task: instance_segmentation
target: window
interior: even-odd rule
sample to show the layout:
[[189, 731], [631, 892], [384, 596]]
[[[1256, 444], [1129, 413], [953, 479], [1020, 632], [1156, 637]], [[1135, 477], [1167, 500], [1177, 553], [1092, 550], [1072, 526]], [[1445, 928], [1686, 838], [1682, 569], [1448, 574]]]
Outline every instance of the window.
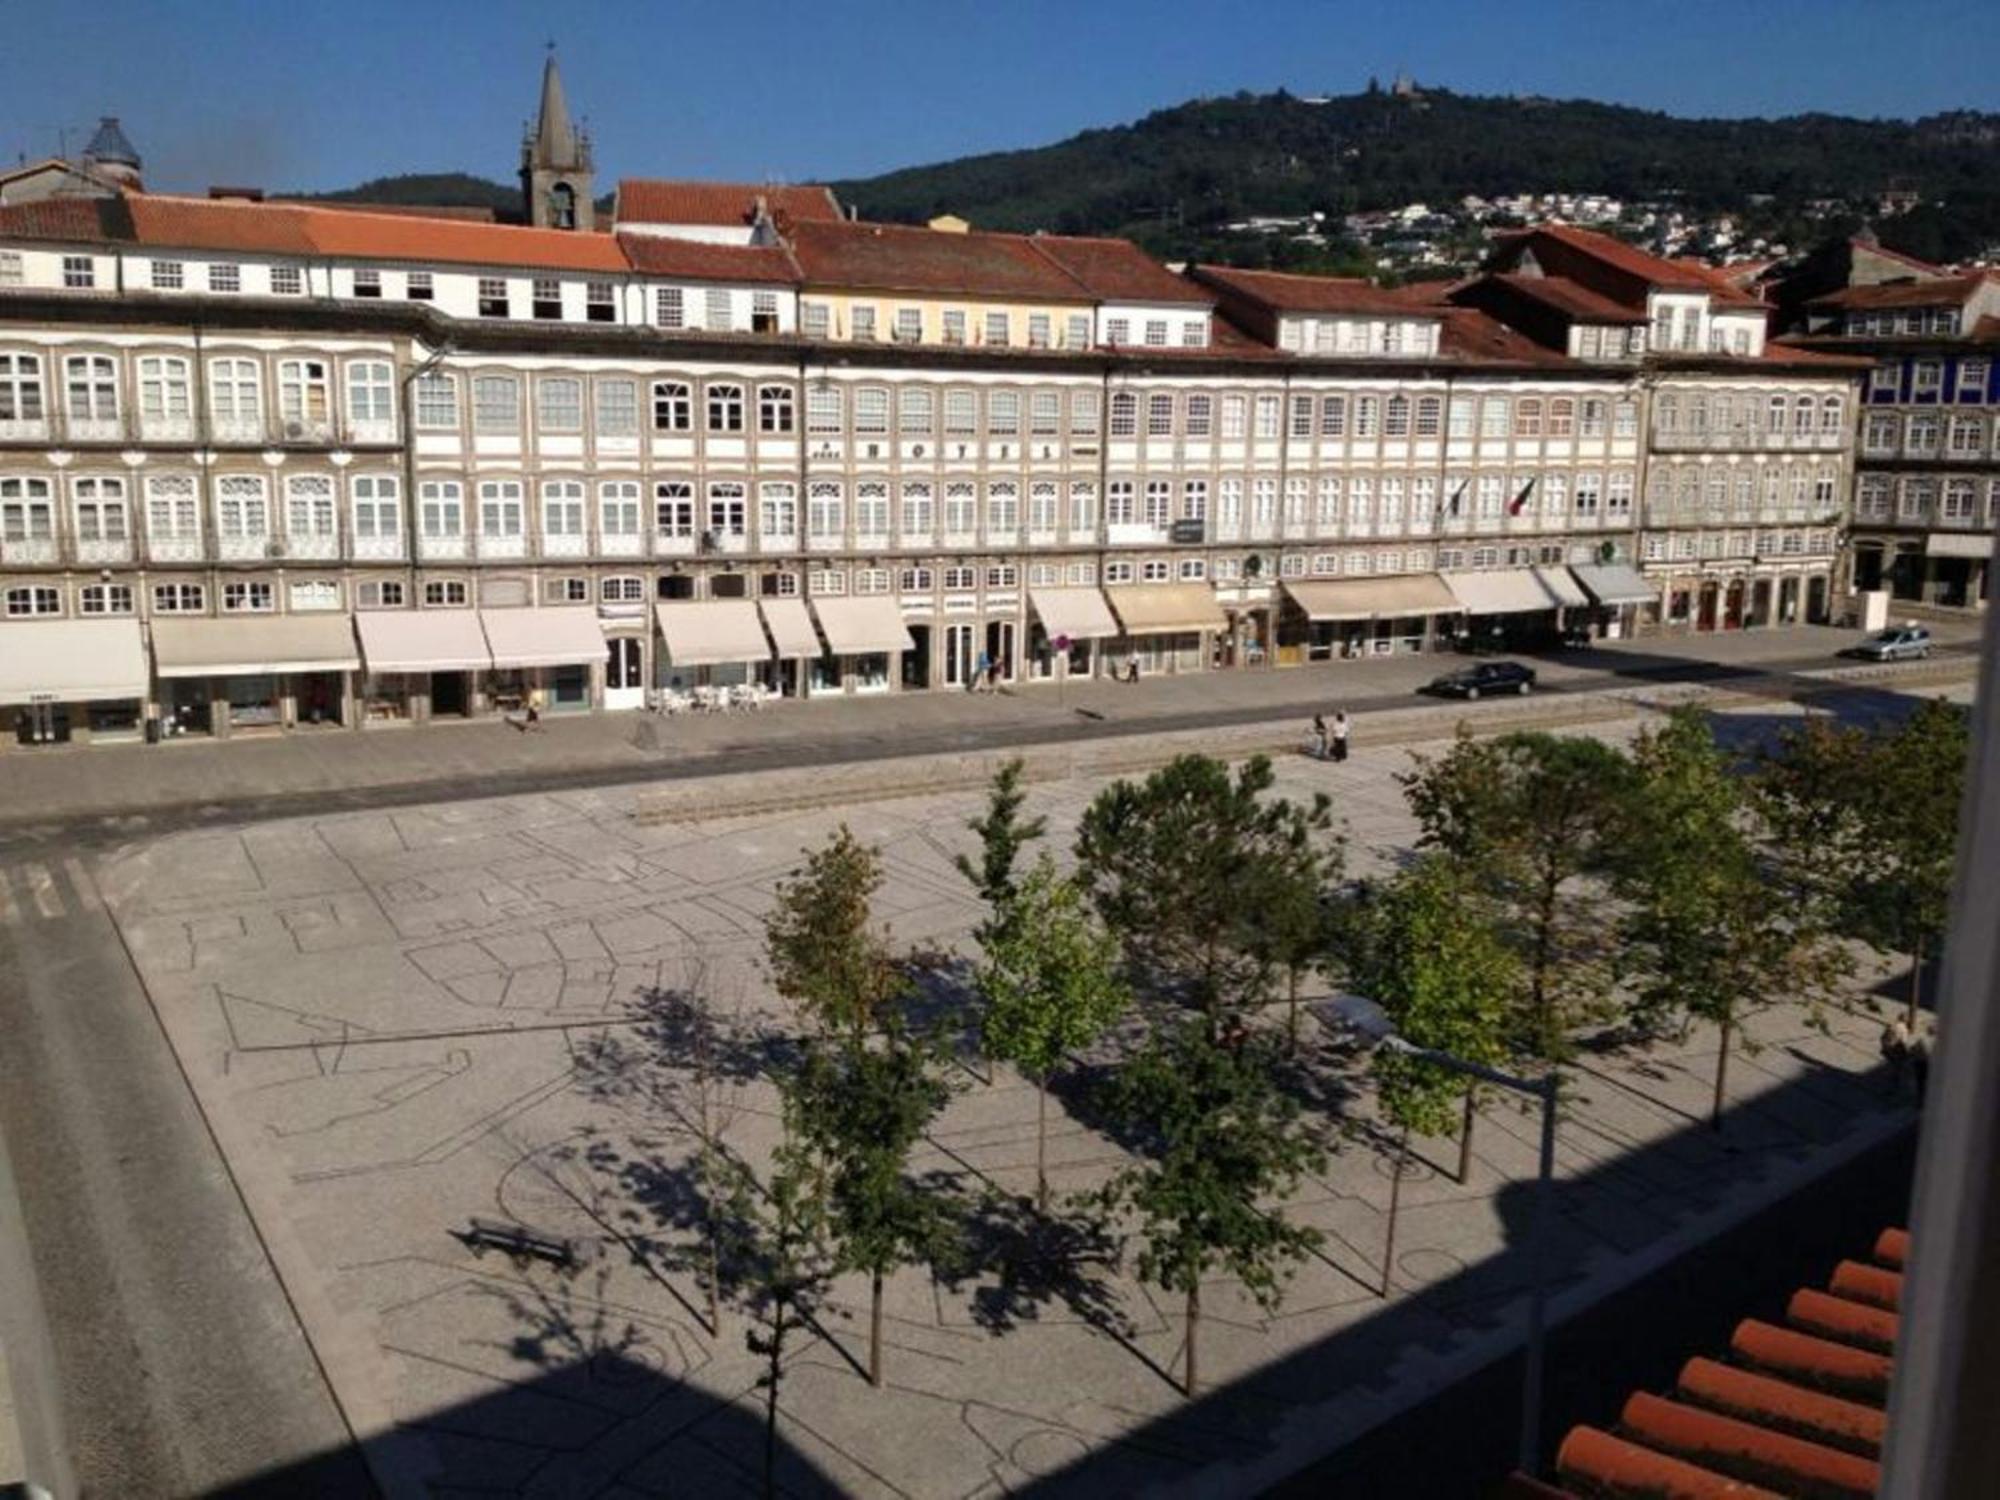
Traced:
[[1191, 439], [1206, 439], [1212, 436], [1213, 426], [1213, 398], [1205, 393], [1190, 393], [1185, 400], [1185, 435]]
[[922, 309], [917, 307], [898, 307], [894, 315], [894, 338], [897, 342], [912, 343], [920, 341], [922, 333]]
[[996, 482], [989, 485], [987, 491], [987, 533], [989, 537], [1012, 540], [1018, 532], [1020, 522], [1019, 509], [1019, 486], [1011, 482]]
[[796, 597], [800, 591], [798, 574], [791, 572], [766, 572], [759, 579], [760, 594], [764, 597]]
[[1187, 347], [1205, 347], [1207, 343], [1207, 329], [1205, 320], [1197, 319], [1184, 322], [1182, 329], [1182, 346]]
[[1134, 523], [1136, 515], [1136, 489], [1133, 482], [1124, 480], [1110, 482], [1107, 490], [1106, 523], [1113, 526], [1128, 526]]
[[362, 299], [380, 299], [383, 294], [382, 282], [379, 270], [371, 269], [356, 269], [353, 274], [353, 296]]
[[108, 356], [80, 355], [68, 357], [65, 362], [65, 389], [68, 415], [73, 422], [98, 423], [116, 423], [118, 416], [118, 396], [115, 361]]
[[1037, 390], [1030, 395], [1030, 432], [1037, 437], [1051, 437], [1059, 435], [1061, 419], [1061, 404], [1059, 392], [1048, 390]]
[[188, 363], [185, 359], [163, 356], [141, 356], [137, 362], [141, 421], [149, 425], [186, 423], [190, 415], [191, 401]]
[[1043, 313], [1034, 313], [1029, 315], [1027, 340], [1030, 348], [1045, 349], [1050, 347], [1052, 340], [1052, 321], [1050, 315]]
[[295, 359], [280, 361], [278, 366], [279, 414], [285, 425], [285, 437], [294, 438], [310, 435], [314, 429], [323, 429], [329, 418], [331, 409], [328, 364], [321, 360]]
[[8, 616], [17, 618], [57, 615], [61, 613], [61, 599], [59, 591], [53, 587], [32, 586], [8, 588], [5, 597], [5, 611]]
[[1144, 329], [1144, 344], [1149, 347], [1166, 347], [1168, 340], [1168, 326], [1165, 320], [1147, 320]]
[[[686, 326], [684, 291], [678, 287], [660, 287], [655, 289], [654, 304], [654, 320], [657, 326], [664, 329], [680, 329]], [[823, 319], [824, 309], [820, 309]]]
[[1128, 391], [1120, 391], [1112, 395], [1110, 405], [1110, 437], [1115, 438], [1130, 438], [1137, 435], [1137, 396]]
[[1398, 393], [1390, 397], [1385, 404], [1384, 437], [1394, 439], [1407, 438], [1410, 432], [1411, 408], [1408, 399]]
[[562, 288], [559, 280], [552, 278], [533, 278], [531, 282], [531, 316], [538, 320], [560, 320], [563, 314], [562, 303]]
[[854, 393], [854, 430], [857, 436], [885, 436], [889, 430], [890, 396], [886, 387], [864, 387]]
[[541, 485], [542, 527], [544, 536], [549, 538], [564, 537], [581, 540], [585, 535], [584, 486], [580, 481], [546, 481]]
[[[1574, 509], [1578, 517], [1595, 517], [1598, 512], [1601, 490], [1600, 474], [1585, 470], [1576, 475], [1573, 497]], [[1544, 492], [1544, 509], [1551, 510], [1554, 506], [1553, 495], [1557, 492], [1552, 489]], [[1557, 482], [1560, 476], [1551, 475], [1547, 482], [1552, 486]]]
[[1255, 437], [1259, 439], [1276, 439], [1279, 435], [1280, 413], [1280, 399], [1275, 395], [1259, 395], [1255, 402]]
[[[655, 528], [658, 536], [670, 538], [692, 538], [696, 531], [693, 485], [683, 481], [656, 482], [654, 489]], [[795, 523], [789, 530], [795, 535]]]
[[1182, 488], [1181, 518], [1193, 521], [1201, 521], [1206, 518], [1208, 506], [1208, 481], [1196, 479], [1186, 481]]
[[1447, 437], [1454, 440], [1470, 439], [1473, 433], [1474, 415], [1476, 407], [1475, 399], [1471, 397], [1456, 397], [1451, 400], [1448, 411]]
[[386, 361], [350, 362], [347, 367], [347, 397], [349, 422], [356, 427], [377, 430], [394, 429], [394, 378], [392, 368]]
[[1923, 360], [1914, 362], [1912, 369], [1912, 380], [1913, 392], [1918, 400], [1934, 400], [1942, 385], [1943, 367], [1940, 361]]
[[688, 384], [676, 381], [655, 381], [652, 388], [653, 425], [655, 432], [686, 433], [692, 428], [692, 406], [691, 389]]
[[967, 341], [967, 314], [962, 310], [946, 310], [942, 316], [942, 340], [946, 345], [964, 345]]
[[1354, 400], [1352, 435], [1358, 439], [1372, 439], [1377, 435], [1378, 425], [1379, 399], [1373, 396], [1361, 396]]
[[259, 580], [227, 581], [222, 586], [221, 606], [224, 612], [248, 612], [261, 613], [270, 612], [275, 608], [274, 591], [271, 583]]
[[233, 263], [214, 263], [209, 266], [208, 273], [209, 289], [212, 293], [235, 294], [241, 292], [241, 267]]
[[820, 541], [839, 541], [845, 533], [844, 496], [843, 486], [834, 482], [815, 482], [808, 487], [807, 522], [809, 536]]
[[960, 538], [972, 535], [976, 526], [976, 492], [973, 484], [962, 482], [946, 485], [943, 518], [945, 532], [951, 536]]
[[1107, 344], [1116, 347], [1130, 344], [1131, 340], [1129, 318], [1110, 318], [1105, 321], [1105, 340]]
[[942, 573], [942, 587], [948, 592], [964, 592], [974, 590], [977, 586], [977, 570], [967, 566], [946, 567]]
[[1507, 398], [1489, 397], [1482, 402], [1480, 434], [1482, 439], [1503, 439], [1508, 436], [1511, 422], [1511, 406]]
[[69, 289], [91, 289], [95, 285], [94, 262], [90, 256], [65, 255], [62, 260], [63, 286]]
[[341, 607], [341, 586], [335, 580], [302, 580], [289, 583], [287, 591], [289, 609], [294, 612], [336, 610]]
[[1135, 574], [1134, 564], [1127, 560], [1111, 560], [1104, 563], [1104, 582], [1111, 585], [1132, 583]]
[[712, 383], [706, 387], [708, 430], [713, 433], [726, 433], [741, 432], [744, 427], [744, 389], [741, 385]]
[[790, 483], [771, 482], [760, 485], [759, 534], [765, 541], [795, 542], [798, 535], [798, 511], [795, 485]]
[[806, 432], [813, 436], [840, 436], [844, 429], [844, 392], [838, 387], [825, 382], [809, 387], [806, 396]]
[[428, 607], [461, 607], [467, 605], [469, 598], [467, 585], [461, 580], [427, 580], [424, 585], [423, 602]]
[[886, 484], [879, 482], [864, 482], [856, 485], [854, 521], [856, 534], [862, 538], [885, 539], [890, 531], [888, 488]]
[[1978, 417], [1953, 417], [1949, 425], [1948, 451], [1955, 456], [1977, 456], [1984, 446], [1982, 423]]
[[1090, 340], [1090, 320], [1088, 314], [1072, 314], [1066, 316], [1065, 337], [1065, 348], [1080, 350], [1088, 347]]
[[727, 288], [712, 288], [706, 290], [704, 297], [704, 325], [707, 330], [722, 332], [735, 331], [736, 325], [734, 314], [735, 300], [733, 295]]
[[635, 438], [638, 432], [637, 383], [629, 379], [600, 379], [595, 386], [595, 406], [596, 432], [600, 439]]
[[50, 483], [42, 478], [0, 480], [0, 542], [51, 541], [54, 534], [54, 509]]
[[[79, 542], [106, 543], [122, 543], [130, 539], [130, 530], [124, 479], [111, 477], [84, 477], [72, 481], [76, 537]], [[10, 520], [3, 526], [8, 539], [14, 539]]]
[[300, 268], [295, 266], [272, 266], [270, 273], [271, 292], [278, 295], [300, 295], [304, 288], [303, 276]]
[[202, 585], [195, 583], [168, 583], [155, 585], [152, 591], [152, 611], [157, 614], [175, 614], [200, 613], [205, 611], [205, 593]]
[[[587, 604], [590, 599], [589, 580], [578, 577], [557, 577], [544, 580], [543, 596], [545, 601], [554, 604]], [[623, 579], [608, 579], [605, 584], [622, 586]]]
[[[285, 480], [286, 522], [287, 535], [296, 541], [333, 538], [336, 530], [333, 479], [325, 475], [288, 475]], [[226, 537], [235, 534], [256, 534], [262, 529], [260, 525], [247, 532], [233, 532], [226, 511], [220, 526], [220, 534]]]
[[968, 435], [976, 432], [976, 394], [969, 390], [954, 389], [946, 392], [944, 408], [944, 426], [947, 436]]
[[391, 476], [358, 476], [350, 482], [353, 505], [353, 534], [357, 541], [370, 538], [392, 540], [400, 536], [400, 480]]
[[175, 260], [154, 260], [150, 269], [150, 282], [153, 289], [177, 291], [184, 288], [184, 268], [182, 262]]
[[1613, 433], [1614, 438], [1631, 438], [1636, 436], [1638, 425], [1638, 407], [1636, 402], [1629, 400], [1621, 400], [1615, 405]]
[[508, 282], [503, 278], [480, 277], [477, 283], [477, 310], [480, 317], [505, 319], [511, 316]]
[[592, 281], [586, 283], [585, 292], [586, 319], [593, 322], [610, 323], [616, 321], [616, 300], [614, 287], [610, 282]]
[[147, 480], [147, 527], [150, 539], [156, 544], [165, 542], [194, 543], [200, 536], [199, 512], [194, 479], [191, 475], [165, 474], [149, 476]]
[[581, 432], [583, 388], [581, 379], [567, 376], [543, 376], [538, 379], [536, 386], [536, 401], [540, 429], [546, 432]]
[[79, 594], [80, 613], [84, 615], [115, 615], [128, 616], [134, 613], [134, 590], [130, 585], [114, 584], [90, 584], [83, 587]]
[[1088, 481], [1076, 481], [1070, 485], [1070, 506], [1069, 531], [1072, 537], [1084, 537], [1094, 532], [1096, 523], [1096, 485]]
[[925, 437], [930, 435], [935, 426], [935, 404], [933, 392], [926, 386], [905, 386], [898, 392], [898, 432], [905, 436]]
[[476, 434], [513, 435], [519, 432], [519, 386], [514, 376], [478, 376], [472, 381], [473, 401], [473, 427]]
[[483, 538], [512, 539], [522, 537], [525, 525], [523, 485], [517, 481], [482, 481], [478, 487], [480, 534]]
[[1028, 512], [1028, 523], [1030, 532], [1043, 535], [1051, 534], [1056, 530], [1059, 504], [1058, 486], [1052, 482], [1037, 482], [1031, 485]]
[[1146, 525], [1165, 530], [1171, 519], [1171, 484], [1165, 480], [1148, 480], [1145, 485], [1143, 514]]
[[852, 305], [850, 309], [850, 336], [854, 341], [869, 342], [874, 341], [876, 337], [876, 308], [871, 305]]
[[0, 250], [0, 287], [17, 287], [23, 284], [24, 279], [22, 254], [18, 251], [8, 250]]
[[1548, 410], [1548, 436], [1552, 438], [1571, 438], [1575, 433], [1575, 401], [1570, 398], [1556, 398], [1550, 402]]
[[1067, 583], [1072, 586], [1089, 587], [1097, 582], [1097, 566], [1091, 562], [1077, 562], [1069, 564], [1066, 570]]
[[[1957, 374], [1957, 398], [1962, 401], [1978, 401], [1985, 391], [1989, 378], [1990, 362], [1983, 359], [1966, 359], [1960, 361]], [[1827, 398], [1832, 402], [1838, 398]]]
[[419, 377], [415, 383], [415, 419], [417, 428], [434, 431], [456, 431], [459, 425], [458, 390], [456, 376], [434, 371]]
[[1147, 412], [1147, 436], [1152, 437], [1171, 437], [1173, 433], [1174, 399], [1170, 394], [1156, 393], [1148, 397]]
[[708, 488], [708, 529], [720, 536], [740, 537], [746, 534], [747, 518], [747, 493], [744, 484], [731, 482], [727, 483], [711, 483]]
[[903, 486], [901, 494], [901, 517], [900, 532], [905, 539], [916, 540], [928, 538], [933, 534], [935, 525], [933, 491], [928, 483], [911, 483]]
[[264, 477], [257, 475], [229, 475], [216, 480], [217, 533], [226, 540], [260, 540], [269, 535], [269, 513]]
[[788, 385], [763, 385], [757, 390], [759, 431], [766, 434], [788, 434], [794, 431], [795, 421], [794, 394]]
[[901, 569], [897, 582], [897, 592], [907, 594], [922, 594], [932, 592], [935, 586], [934, 576], [931, 569], [922, 567]]
[[1011, 333], [1010, 317], [1006, 312], [992, 311], [985, 314], [984, 325], [984, 341], [987, 345], [1003, 347], [1009, 345]]
[[424, 302], [434, 301], [435, 296], [433, 274], [426, 271], [410, 271], [406, 277], [406, 296], [408, 300]]
[[1019, 584], [1019, 569], [1013, 565], [997, 565], [987, 568], [985, 579], [985, 585], [988, 590], [1007, 590], [1017, 588]]
[[1018, 392], [1010, 390], [996, 390], [989, 393], [987, 403], [987, 433], [993, 436], [1014, 436], [1019, 434], [1021, 426], [1021, 398]]
[[1070, 429], [1072, 437], [1095, 437], [1099, 431], [1100, 404], [1099, 393], [1093, 390], [1080, 390], [1072, 393], [1070, 403]]
[[45, 416], [44, 394], [39, 357], [27, 354], [0, 353], [0, 424], [23, 422], [41, 422]]

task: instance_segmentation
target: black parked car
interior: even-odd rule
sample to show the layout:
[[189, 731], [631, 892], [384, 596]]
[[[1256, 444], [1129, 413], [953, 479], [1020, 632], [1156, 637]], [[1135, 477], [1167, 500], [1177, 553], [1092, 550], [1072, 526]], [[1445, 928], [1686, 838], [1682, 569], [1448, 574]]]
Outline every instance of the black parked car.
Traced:
[[1516, 662], [1501, 660], [1484, 662], [1437, 677], [1424, 690], [1439, 696], [1477, 699], [1483, 696], [1504, 693], [1527, 695], [1533, 690], [1536, 680], [1536, 671]]

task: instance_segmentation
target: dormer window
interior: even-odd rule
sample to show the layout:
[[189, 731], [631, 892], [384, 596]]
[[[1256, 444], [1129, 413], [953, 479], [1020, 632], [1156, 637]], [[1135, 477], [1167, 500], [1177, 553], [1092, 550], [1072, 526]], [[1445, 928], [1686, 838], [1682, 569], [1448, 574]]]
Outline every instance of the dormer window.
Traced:
[[758, 334], [776, 334], [779, 330], [779, 310], [777, 293], [768, 291], [760, 291], [753, 294], [751, 325], [752, 332]]
[[850, 309], [850, 333], [853, 341], [874, 341], [876, 334], [876, 309], [871, 305], [856, 305]]
[[600, 281], [586, 282], [586, 317], [588, 321], [608, 323], [616, 321], [616, 303], [615, 290], [612, 283]]
[[209, 268], [209, 290], [214, 293], [234, 294], [241, 292], [241, 267], [234, 263], [214, 263]]
[[920, 341], [922, 329], [922, 310], [916, 307], [899, 307], [895, 314], [894, 337], [898, 343], [914, 343]]
[[511, 316], [508, 282], [503, 278], [483, 277], [478, 280], [477, 295], [479, 317], [506, 319]]
[[655, 293], [655, 322], [660, 328], [677, 329], [685, 326], [685, 310], [683, 289], [676, 287], [659, 287]]
[[554, 278], [535, 278], [532, 283], [531, 313], [535, 320], [561, 320], [562, 314], [561, 283]]
[[382, 298], [383, 292], [380, 271], [372, 270], [355, 270], [353, 277], [353, 294], [356, 298], [377, 299]]
[[406, 281], [406, 295], [409, 300], [426, 302], [434, 300], [435, 293], [432, 273], [413, 271], [408, 274]]
[[95, 269], [93, 259], [89, 256], [70, 255], [62, 257], [62, 268], [63, 284], [66, 289], [92, 289], [95, 284]]
[[154, 290], [181, 290], [184, 285], [184, 267], [180, 261], [156, 260], [151, 265], [151, 284]]
[[1167, 343], [1167, 323], [1164, 319], [1147, 320], [1145, 325], [1144, 336], [1145, 345], [1149, 347], [1165, 347]]
[[300, 268], [296, 266], [273, 266], [270, 273], [272, 293], [278, 295], [300, 295], [303, 290], [303, 276]]

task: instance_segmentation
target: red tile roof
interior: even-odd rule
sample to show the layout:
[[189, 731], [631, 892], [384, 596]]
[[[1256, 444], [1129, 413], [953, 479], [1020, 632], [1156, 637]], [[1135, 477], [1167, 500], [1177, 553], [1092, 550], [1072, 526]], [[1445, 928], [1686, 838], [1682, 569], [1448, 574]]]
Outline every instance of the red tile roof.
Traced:
[[307, 208], [308, 230], [314, 248], [321, 254], [357, 258], [618, 273], [630, 268], [614, 237], [560, 230], [412, 218]]
[[1030, 242], [1093, 296], [1109, 301], [1192, 304], [1212, 307], [1216, 300], [1212, 291], [1166, 269], [1129, 240], [1111, 238], [1035, 235]]
[[126, 225], [120, 199], [57, 198], [0, 206], [0, 239], [92, 243], [117, 238]]
[[146, 246], [262, 253], [304, 257], [320, 250], [309, 229], [315, 212], [295, 206], [135, 193], [126, 198], [136, 242]]
[[1599, 292], [1630, 307], [1642, 307], [1646, 289], [1704, 291], [1720, 302], [1762, 307], [1762, 303], [1707, 267], [1654, 255], [1607, 234], [1552, 222], [1501, 237], [1496, 258], [1498, 269], [1517, 265], [1522, 252], [1532, 253], [1547, 273], [1567, 276], [1590, 285]]
[[1535, 276], [1518, 273], [1495, 273], [1493, 280], [1508, 287], [1518, 294], [1544, 304], [1576, 322], [1628, 325], [1644, 325], [1647, 320], [1644, 312], [1629, 308], [1566, 277], [1558, 276]]
[[756, 201], [763, 199], [774, 218], [789, 219], [792, 223], [841, 220], [844, 216], [830, 189], [820, 185], [768, 185], [630, 178], [619, 181], [615, 201], [615, 215], [617, 222], [723, 226], [748, 225], [754, 222]]
[[616, 240], [633, 269], [641, 273], [698, 280], [790, 284], [798, 280], [798, 269], [788, 251], [780, 246], [717, 245], [678, 239], [659, 234], [619, 234]]
[[1082, 284], [1037, 248], [1031, 237], [975, 231], [958, 233], [905, 226], [864, 223], [803, 222], [794, 226], [789, 239], [806, 285], [1053, 302], [1085, 303], [1091, 299]]
[[1812, 307], [1866, 309], [1887, 309], [1951, 305], [1961, 306], [1986, 284], [2000, 278], [2000, 273], [1982, 271], [1959, 275], [1887, 282], [1847, 287], [1811, 300]]
[[1728, 1364], [1699, 1357], [1687, 1361], [1669, 1397], [1638, 1392], [1625, 1403], [1613, 1432], [1582, 1425], [1572, 1429], [1558, 1450], [1555, 1486], [1516, 1474], [1505, 1493], [1517, 1500], [1573, 1500], [1577, 1497], [1672, 1497], [1676, 1500], [1801, 1496], [1870, 1500], [1881, 1481], [1879, 1461], [1886, 1435], [1886, 1404], [1907, 1234], [1885, 1229], [1873, 1248], [1874, 1265], [1845, 1260], [1832, 1276], [1830, 1293], [1802, 1288], [1787, 1307], [1788, 1329], [1746, 1319], [1734, 1332]]
[[1431, 310], [1422, 304], [1414, 304], [1365, 280], [1253, 270], [1210, 265], [1196, 265], [1189, 272], [1198, 279], [1275, 312], [1420, 316]]
[[1548, 348], [1478, 309], [1453, 306], [1438, 310], [1442, 318], [1439, 345], [1440, 356], [1466, 361], [1545, 366], [1566, 366], [1572, 362], [1563, 354]]
[[490, 224], [500, 222], [496, 211], [490, 206], [373, 203], [357, 201], [271, 197], [262, 201], [277, 204], [288, 204], [327, 210], [455, 220]]

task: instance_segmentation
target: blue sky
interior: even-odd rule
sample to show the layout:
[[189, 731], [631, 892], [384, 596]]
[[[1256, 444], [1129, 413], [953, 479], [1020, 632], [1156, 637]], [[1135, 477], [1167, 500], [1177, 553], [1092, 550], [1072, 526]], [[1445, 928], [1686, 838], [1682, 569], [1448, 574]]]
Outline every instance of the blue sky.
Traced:
[[0, 160], [53, 153], [61, 130], [85, 131], [100, 112], [122, 115], [157, 187], [195, 190], [216, 182], [327, 189], [401, 171], [464, 169], [500, 179], [514, 171], [520, 126], [533, 107], [544, 40], [556, 39], [573, 108], [590, 118], [605, 186], [619, 174], [784, 179], [856, 175], [981, 151], [1040, 144], [1193, 97], [1243, 89], [1345, 92], [1398, 70], [1463, 91], [1595, 97], [1683, 114], [1839, 113], [1906, 116], [1962, 107], [2000, 109], [2000, 34], [1990, 0], [1428, 0], [1233, 0], [830, 0], [623, 3], [427, 0], [14, 1], [0, 6]]

